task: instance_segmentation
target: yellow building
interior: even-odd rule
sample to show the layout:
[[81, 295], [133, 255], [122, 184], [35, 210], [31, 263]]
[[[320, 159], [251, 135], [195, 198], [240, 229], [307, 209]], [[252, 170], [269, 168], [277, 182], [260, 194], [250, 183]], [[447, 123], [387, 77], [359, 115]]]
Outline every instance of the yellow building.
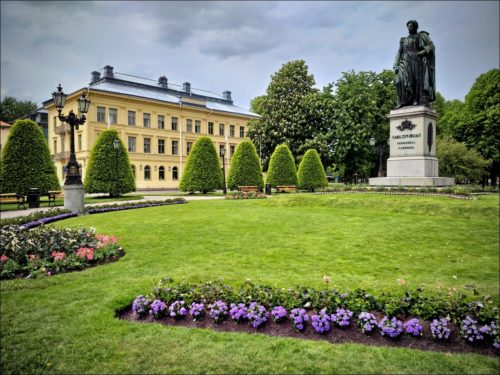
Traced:
[[[113, 72], [113, 67], [105, 65], [103, 74], [93, 71], [90, 87], [78, 90], [68, 95], [63, 113], [67, 115], [71, 109], [77, 114], [77, 105], [76, 100], [81, 93], [88, 93], [91, 103], [86, 123], [75, 131], [75, 148], [77, 161], [82, 167], [83, 178], [87, 167], [91, 150], [100, 133], [110, 127], [117, 130], [123, 143], [128, 150], [130, 162], [135, 176], [137, 189], [176, 189], [178, 185], [191, 148], [199, 136], [210, 136], [220, 154], [222, 148], [226, 149], [226, 172], [236, 146], [245, 138], [249, 120], [259, 116], [234, 105], [231, 98], [231, 92], [225, 91], [222, 96], [191, 88], [190, 83], [186, 82], [182, 87], [168, 83], [167, 78], [163, 76], [156, 82]], [[65, 168], [69, 159], [70, 143], [70, 126], [60, 122], [53, 101], [49, 100], [43, 104], [48, 111], [49, 124], [48, 135], [49, 147], [55, 161], [59, 180], [63, 185]]]

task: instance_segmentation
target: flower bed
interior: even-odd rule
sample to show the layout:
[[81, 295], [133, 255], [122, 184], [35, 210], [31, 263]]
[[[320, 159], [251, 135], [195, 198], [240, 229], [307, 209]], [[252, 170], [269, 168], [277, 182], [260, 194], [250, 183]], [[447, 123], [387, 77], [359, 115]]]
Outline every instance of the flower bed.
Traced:
[[108, 212], [124, 210], [140, 208], [154, 207], [159, 206], [179, 204], [183, 204], [188, 202], [183, 198], [173, 198], [175, 199], [170, 199], [158, 201], [151, 201], [139, 203], [128, 203], [114, 204], [102, 205], [94, 207], [87, 208], [86, 211], [88, 214], [92, 214]]
[[404, 195], [427, 196], [442, 196], [456, 199], [471, 200], [476, 198], [472, 196], [468, 193], [449, 193], [442, 191], [438, 191], [430, 192], [426, 191], [402, 190], [396, 190], [389, 188], [385, 189], [367, 188], [359, 188], [357, 189], [346, 189], [344, 190], [340, 189], [328, 190], [328, 189], [318, 192], [318, 194], [336, 194], [340, 193], [363, 194], [374, 194], [397, 195]]
[[53, 275], [59, 273], [82, 269], [115, 260], [124, 255], [123, 249], [119, 246], [115, 237], [96, 234], [93, 229], [72, 229], [40, 228], [29, 230], [24, 226], [4, 226], [0, 234], [0, 279], [5, 279], [17, 277], [27, 277], [32, 278], [42, 275]]
[[267, 197], [265, 194], [257, 192], [236, 192], [231, 194], [225, 195], [225, 199], [266, 199]]
[[[481, 302], [465, 299], [458, 302], [456, 296], [448, 296], [441, 299], [427, 300], [428, 310], [433, 312], [425, 320], [410, 313], [400, 313], [412, 298], [417, 301], [416, 296], [402, 295], [398, 306], [395, 296], [382, 296], [377, 298], [359, 290], [340, 294], [335, 290], [312, 290], [276, 289], [244, 283], [238, 291], [217, 281], [198, 284], [173, 284], [169, 278], [163, 280], [146, 296], [139, 296], [131, 303], [135, 307], [131, 310], [130, 305], [119, 313], [130, 320], [144, 319], [151, 322], [156, 321], [166, 324], [183, 325], [237, 331], [259, 330], [273, 334], [300, 337], [322, 336], [333, 342], [370, 342], [387, 345], [399, 344], [433, 350], [470, 351], [493, 355], [500, 354], [500, 337], [498, 333], [498, 309], [494, 306], [484, 307], [488, 298], [482, 298]], [[165, 305], [164, 309], [179, 311], [180, 304], [192, 307], [174, 316], [174, 320], [151, 313], [160, 302]], [[446, 302], [452, 302], [452, 306], [446, 314]], [[388, 306], [399, 313], [387, 314]], [[423, 312], [421, 302], [415, 302]], [[140, 314], [136, 306], [141, 306]]]
[[40, 225], [46, 223], [64, 219], [68, 217], [77, 216], [68, 209], [64, 209], [56, 208], [54, 209], [50, 209], [46, 211], [40, 211], [32, 213], [28, 215], [19, 217], [4, 219], [0, 219], [0, 227], [8, 225], [22, 225], [28, 228], [32, 228]]

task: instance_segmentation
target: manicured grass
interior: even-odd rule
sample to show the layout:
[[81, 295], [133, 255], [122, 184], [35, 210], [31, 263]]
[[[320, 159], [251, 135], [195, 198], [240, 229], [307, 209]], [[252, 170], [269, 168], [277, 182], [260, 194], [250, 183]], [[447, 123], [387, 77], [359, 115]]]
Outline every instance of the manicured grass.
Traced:
[[[323, 287], [322, 276], [327, 274], [339, 290], [361, 287], [376, 293], [388, 290], [402, 292], [404, 287], [415, 288], [423, 284], [429, 293], [474, 283], [482, 294], [489, 294], [498, 299], [499, 270], [498, 195], [482, 196], [476, 201], [464, 201], [438, 197], [426, 197], [340, 194], [324, 195], [291, 194], [275, 196], [266, 200], [228, 200], [194, 201], [181, 205], [91, 215], [59, 222], [57, 226], [79, 225], [92, 226], [100, 233], [116, 235], [127, 253], [119, 262], [79, 272], [32, 280], [1, 281], [1, 373], [49, 372], [54, 373], [236, 373], [497, 373], [500, 368], [498, 359], [484, 356], [435, 353], [405, 349], [356, 345], [333, 345], [323, 342], [271, 337], [258, 334], [235, 334], [121, 321], [114, 318], [114, 309], [131, 301], [138, 294], [147, 293], [159, 279], [168, 275], [179, 281], [199, 282], [221, 277], [224, 282], [237, 286], [248, 278], [257, 283], [287, 288], [302, 285], [318, 288]], [[399, 285], [398, 278], [406, 280], [406, 286]]]

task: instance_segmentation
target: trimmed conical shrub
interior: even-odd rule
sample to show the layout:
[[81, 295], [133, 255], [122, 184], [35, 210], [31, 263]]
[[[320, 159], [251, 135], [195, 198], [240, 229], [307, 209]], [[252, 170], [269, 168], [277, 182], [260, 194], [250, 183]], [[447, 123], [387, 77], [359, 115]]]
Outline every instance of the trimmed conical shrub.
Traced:
[[38, 188], [41, 194], [45, 194], [50, 190], [58, 190], [60, 187], [56, 172], [55, 165], [50, 155], [49, 147], [40, 127], [34, 122], [30, 120], [17, 120], [11, 128], [6, 144], [2, 151], [1, 186], [2, 192], [9, 193], [14, 192], [20, 194], [27, 195], [30, 188]]
[[262, 175], [260, 162], [254, 144], [250, 141], [242, 141], [237, 147], [233, 157], [228, 175], [228, 187], [232, 190], [237, 190], [238, 186], [257, 186], [261, 191], [264, 184]]
[[266, 183], [274, 187], [284, 185], [293, 185], [297, 186], [298, 182], [295, 163], [291, 152], [287, 145], [283, 144], [276, 147], [271, 157], [269, 168], [267, 174]]
[[309, 190], [314, 192], [315, 189], [327, 187], [328, 183], [325, 171], [321, 162], [319, 155], [315, 149], [309, 149], [305, 154], [300, 163], [298, 170], [298, 177], [299, 189]]
[[[121, 194], [136, 191], [135, 182], [127, 151], [119, 138], [118, 132], [114, 129], [110, 129], [102, 132], [91, 151], [89, 163], [84, 182], [86, 193], [107, 193], [112, 196], [115, 195], [117, 177], [119, 181], [118, 186], [118, 193]], [[120, 146], [118, 150], [118, 170], [117, 168], [116, 151], [114, 147], [114, 142], [116, 139], [120, 140]]]
[[183, 173], [179, 187], [180, 191], [192, 192], [199, 191], [205, 194], [209, 191], [222, 188], [223, 182], [223, 178], [220, 164], [216, 149], [212, 140], [207, 137], [200, 137], [193, 146], [190, 153], [185, 167]]

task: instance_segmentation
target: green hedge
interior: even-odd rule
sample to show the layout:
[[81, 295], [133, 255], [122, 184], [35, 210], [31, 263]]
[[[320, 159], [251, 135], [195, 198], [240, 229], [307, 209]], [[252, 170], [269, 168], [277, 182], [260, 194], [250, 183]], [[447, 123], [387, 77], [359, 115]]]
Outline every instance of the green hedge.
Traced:
[[222, 188], [223, 182], [223, 177], [218, 155], [213, 142], [209, 137], [200, 137], [193, 146], [186, 164], [179, 186], [180, 191], [192, 192], [199, 191], [205, 194], [210, 191]]
[[328, 186], [328, 182], [326, 176], [326, 174], [320, 159], [319, 155], [316, 150], [310, 148], [305, 154], [299, 166], [298, 173], [299, 189], [309, 190], [314, 192], [317, 188], [324, 188]]
[[38, 188], [41, 194], [45, 194], [50, 190], [59, 190], [60, 188], [56, 172], [55, 165], [51, 157], [47, 143], [39, 126], [34, 122], [30, 120], [18, 120], [14, 124], [10, 131], [6, 144], [2, 151], [2, 165], [0, 169], [0, 186], [3, 193], [15, 193], [26, 195], [30, 188]]
[[266, 183], [274, 187], [284, 185], [298, 185], [297, 173], [295, 163], [291, 152], [287, 145], [283, 144], [276, 147], [271, 157], [269, 168], [267, 174]]
[[237, 190], [239, 186], [258, 186], [259, 190], [262, 190], [264, 183], [262, 175], [260, 162], [254, 144], [250, 141], [242, 141], [237, 147], [233, 157], [228, 175], [228, 187], [232, 190]]
[[[119, 194], [135, 191], [135, 182], [127, 152], [119, 137], [118, 132], [114, 129], [110, 129], [102, 132], [91, 151], [88, 169], [85, 178], [85, 193], [107, 193], [113, 196], [115, 195], [117, 177], [119, 181]], [[116, 139], [120, 140], [120, 146], [118, 152], [118, 170], [116, 167], [117, 163], [116, 158], [116, 151], [113, 144]]]

